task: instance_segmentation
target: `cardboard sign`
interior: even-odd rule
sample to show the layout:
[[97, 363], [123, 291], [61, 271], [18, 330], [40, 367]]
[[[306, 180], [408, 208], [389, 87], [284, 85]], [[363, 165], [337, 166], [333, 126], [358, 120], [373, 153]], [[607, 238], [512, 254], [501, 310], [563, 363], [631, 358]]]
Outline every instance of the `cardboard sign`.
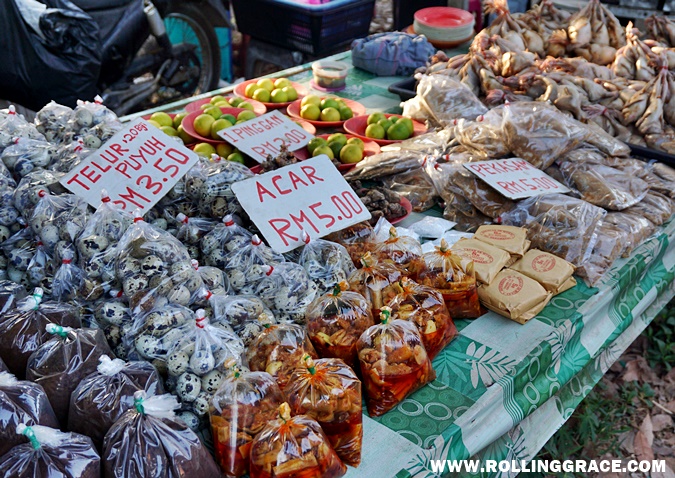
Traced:
[[511, 158], [507, 159], [464, 163], [466, 168], [504, 196], [511, 199], [519, 199], [553, 193], [565, 193], [571, 190], [521, 158]]
[[113, 203], [130, 212], [139, 208], [143, 214], [153, 207], [178, 181], [188, 170], [198, 162], [198, 155], [191, 151], [163, 132], [142, 120], [142, 118], [126, 124], [124, 129], [117, 133], [94, 153], [89, 156], [61, 179], [60, 183], [73, 193], [81, 197], [94, 207], [98, 207], [101, 201], [101, 189], [106, 189]]
[[232, 189], [240, 203], [273, 249], [281, 254], [302, 245], [302, 231], [307, 232], [311, 238], [321, 237], [370, 218], [371, 214], [326, 155], [320, 155], [314, 158], [294, 164], [233, 184]]
[[286, 143], [289, 151], [294, 151], [306, 145], [313, 137], [300, 126], [284, 115], [278, 109], [261, 116], [220, 131], [217, 133], [223, 139], [260, 163], [264, 162], [269, 154], [276, 157], [280, 152], [280, 146]]

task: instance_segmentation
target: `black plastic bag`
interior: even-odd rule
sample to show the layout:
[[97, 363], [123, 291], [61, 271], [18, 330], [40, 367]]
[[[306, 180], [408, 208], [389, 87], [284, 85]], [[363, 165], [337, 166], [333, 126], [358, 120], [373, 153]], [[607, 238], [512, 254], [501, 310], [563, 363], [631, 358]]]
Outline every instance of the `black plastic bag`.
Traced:
[[101, 50], [98, 26], [92, 18], [67, 0], [42, 0], [49, 7], [39, 16], [39, 27], [45, 38], [40, 37], [24, 19], [17, 4], [23, 0], [4, 0], [3, 13], [0, 17], [0, 43], [3, 47], [0, 51], [0, 62], [3, 66], [3, 73], [0, 77], [0, 88], [5, 98], [37, 111], [51, 100], [75, 108], [77, 99], [92, 100], [97, 92], [97, 82], [101, 66]]

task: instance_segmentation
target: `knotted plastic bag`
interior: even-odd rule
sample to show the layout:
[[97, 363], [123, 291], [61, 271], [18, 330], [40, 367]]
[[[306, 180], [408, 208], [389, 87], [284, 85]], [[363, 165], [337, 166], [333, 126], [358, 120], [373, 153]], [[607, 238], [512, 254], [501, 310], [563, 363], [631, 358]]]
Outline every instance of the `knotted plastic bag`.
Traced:
[[302, 324], [305, 322], [305, 310], [314, 299], [317, 293], [317, 286], [308, 276], [304, 268], [296, 263], [286, 262], [273, 265], [262, 265], [263, 276], [257, 284], [255, 292], [280, 320], [287, 320]]
[[345, 281], [354, 270], [353, 263], [345, 247], [337, 243], [320, 239], [310, 239], [309, 235], [303, 231], [303, 238], [305, 244], [301, 251], [298, 259], [298, 263], [305, 268], [310, 279], [314, 281], [319, 289], [319, 293], [329, 293], [335, 285], [342, 281]]
[[378, 243], [375, 247], [374, 253], [380, 261], [391, 262], [397, 266], [407, 276], [415, 279], [424, 269], [424, 261], [422, 257], [422, 248], [420, 242], [412, 237], [408, 236], [399, 236], [395, 227], [392, 226], [389, 231], [389, 237], [383, 242]]
[[401, 279], [402, 274], [398, 268], [390, 263], [384, 262], [380, 262], [369, 253], [367, 253], [360, 259], [362, 267], [354, 272], [348, 279], [350, 290], [357, 292], [365, 297], [370, 305], [373, 315], [379, 315], [379, 311], [386, 303], [386, 299], [392, 285]]
[[247, 347], [262, 333], [265, 326], [274, 325], [277, 321], [273, 314], [259, 297], [251, 295], [234, 295], [230, 296], [219, 294], [213, 294], [207, 292], [209, 304], [212, 308], [215, 322], [223, 322], [229, 324], [233, 330], [243, 341]]
[[230, 214], [223, 217], [222, 222], [217, 225], [201, 239], [201, 248], [207, 265], [221, 268], [225, 268], [230, 256], [251, 240], [252, 234], [247, 230], [235, 222], [234, 218]]
[[261, 280], [266, 272], [262, 267], [266, 265], [273, 266], [286, 261], [281, 254], [274, 252], [271, 248], [264, 244], [258, 236], [254, 235], [248, 243], [242, 246], [235, 252], [229, 256], [224, 269], [228, 276], [230, 285], [235, 292], [239, 294], [255, 294], [257, 283]]

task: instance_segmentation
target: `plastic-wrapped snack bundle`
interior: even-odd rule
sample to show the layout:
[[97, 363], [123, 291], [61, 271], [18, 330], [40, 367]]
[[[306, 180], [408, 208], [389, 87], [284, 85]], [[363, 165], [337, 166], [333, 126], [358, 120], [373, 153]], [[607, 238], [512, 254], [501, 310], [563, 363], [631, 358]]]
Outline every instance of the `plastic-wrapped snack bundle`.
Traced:
[[611, 212], [606, 215], [602, 221], [602, 224], [609, 224], [615, 226], [624, 231], [627, 235], [623, 250], [622, 257], [628, 257], [634, 248], [638, 246], [654, 232], [656, 226], [640, 213], [634, 213], [625, 211], [619, 212]]
[[58, 260], [62, 258], [57, 254], [69, 248], [75, 255], [77, 252], [74, 245], [77, 238], [83, 230], [89, 216], [88, 204], [78, 196], [70, 194], [55, 196], [43, 189], [38, 192], [39, 199], [30, 218], [29, 222], [33, 231], [39, 239], [46, 247], [48, 252]]
[[259, 297], [252, 295], [234, 295], [230, 296], [219, 294], [211, 294], [209, 290], [207, 293], [207, 299], [212, 309], [215, 322], [222, 322], [230, 325], [234, 331], [242, 340], [247, 347], [261, 334], [266, 326], [273, 325], [277, 323], [276, 319], [273, 314]]
[[16, 427], [16, 434], [24, 437], [23, 442], [10, 450], [4, 455], [0, 457], [0, 475], [7, 477], [38, 478], [48, 477], [71, 478], [100, 478], [100, 458], [92, 442], [88, 437], [74, 433], [62, 432], [56, 428], [39, 425], [28, 426], [23, 423]]
[[215, 219], [219, 219], [228, 214], [241, 214], [243, 211], [231, 189], [233, 183], [253, 177], [253, 174], [250, 169], [243, 165], [232, 161], [224, 161], [217, 172], [208, 176], [202, 187], [198, 205], [201, 213], [209, 216]]
[[125, 362], [119, 359], [111, 359], [103, 354], [99, 359], [97, 370], [83, 379], [71, 395], [68, 419], [68, 430], [90, 437], [98, 450], [102, 449], [104, 436], [113, 424], [128, 410], [134, 406], [134, 393], [141, 389], [150, 395], [158, 395], [163, 393], [162, 380], [156, 369], [150, 364], [146, 362]]
[[361, 383], [352, 369], [339, 359], [329, 358], [314, 361], [307, 355], [305, 363], [294, 371], [285, 390], [291, 411], [295, 415], [305, 415], [316, 420], [320, 425], [337, 455], [345, 464], [357, 467], [361, 460], [361, 449], [363, 436], [362, 419], [362, 404]]
[[531, 241], [531, 247], [548, 252], [564, 259], [576, 266], [580, 266], [590, 255], [596, 240], [594, 233], [596, 226], [604, 218], [606, 211], [585, 201], [560, 194], [551, 194], [524, 199], [516, 207], [501, 217], [504, 224], [528, 228], [528, 237]]
[[672, 199], [656, 191], [649, 191], [641, 201], [635, 205], [627, 209], [626, 212], [642, 215], [656, 226], [660, 226], [671, 217], [675, 209], [675, 204]]
[[358, 354], [366, 395], [367, 412], [372, 416], [380, 416], [393, 408], [409, 394], [436, 378], [435, 373], [416, 326], [411, 322], [404, 320], [390, 320], [391, 310], [385, 307], [380, 314], [381, 323], [371, 327], [363, 333], [357, 344]]
[[434, 359], [438, 353], [458, 335], [457, 329], [446, 306], [441, 292], [434, 288], [422, 285], [404, 277], [398, 285], [399, 293], [389, 301], [387, 305], [391, 310], [392, 319], [399, 319], [411, 321], [417, 328], [430, 360]]
[[301, 323], [305, 323], [305, 310], [317, 295], [317, 286], [308, 276], [304, 268], [296, 263], [284, 262], [273, 266], [269, 265], [262, 266], [264, 275], [256, 285], [255, 295], [259, 296], [279, 319]]
[[358, 269], [348, 278], [350, 290], [357, 292], [365, 297], [371, 308], [373, 315], [379, 315], [379, 311], [386, 303], [386, 298], [390, 288], [401, 279], [402, 274], [398, 268], [390, 263], [384, 262], [380, 262], [368, 252], [360, 260], [362, 265], [362, 269]]
[[316, 298], [307, 309], [306, 316], [308, 335], [318, 353], [322, 357], [330, 357], [339, 358], [355, 370], [357, 365], [356, 344], [362, 333], [374, 323], [370, 305], [362, 295], [348, 290], [349, 284], [344, 281], [335, 286], [333, 292]]
[[34, 124], [27, 122], [23, 116], [17, 114], [14, 105], [10, 105], [8, 113], [2, 118], [0, 118], [0, 153], [13, 142], [16, 137], [21, 137], [40, 140], [45, 140], [45, 138], [36, 128]]
[[54, 324], [48, 324], [45, 328], [48, 334], [54, 335], [51, 339], [42, 344], [29, 358], [26, 369], [26, 378], [42, 386], [47, 394], [60, 424], [64, 427], [67, 423], [71, 394], [83, 378], [95, 371], [101, 355], [113, 355], [101, 330], [95, 329], [74, 329]]
[[252, 371], [265, 371], [274, 377], [283, 391], [294, 368], [300, 364], [306, 354], [314, 358], [319, 358], [305, 330], [300, 325], [284, 323], [265, 327], [264, 331], [247, 347], [246, 358]]
[[231, 215], [227, 215], [223, 217], [222, 223], [217, 224], [208, 234], [201, 239], [201, 250], [204, 256], [206, 265], [222, 268], [226, 267], [229, 256], [251, 241], [252, 234], [244, 228], [236, 223]]
[[71, 131], [69, 123], [73, 114], [73, 110], [69, 107], [57, 103], [52, 100], [48, 103], [36, 114], [35, 121], [36, 129], [45, 136], [46, 140], [53, 143], [61, 143], [70, 139]]
[[162, 374], [166, 372], [166, 360], [169, 349], [181, 338], [183, 333], [181, 327], [194, 320], [194, 314], [190, 309], [175, 305], [156, 307], [146, 312], [134, 315], [132, 325], [123, 336], [123, 340], [127, 353], [127, 358], [131, 360], [144, 359], [152, 362]]
[[250, 472], [250, 478], [275, 478], [308, 477], [339, 478], [347, 472], [346, 466], [342, 463], [319, 424], [313, 419], [305, 415], [291, 417], [290, 408], [287, 403], [283, 403], [278, 410], [278, 419], [269, 422], [254, 439], [251, 449]]
[[505, 142], [505, 138], [502, 131], [503, 113], [503, 108], [495, 108], [482, 115], [480, 115], [473, 121], [462, 119], [457, 120], [454, 126], [454, 133], [458, 142], [467, 148], [471, 154], [483, 160], [492, 159], [498, 159], [509, 154], [509, 149]]
[[13, 308], [17, 302], [21, 300], [27, 296], [27, 290], [21, 285], [8, 280], [2, 280], [0, 283], [0, 314], [4, 314], [9, 310]]
[[265, 372], [250, 372], [231, 367], [211, 402], [210, 411], [210, 419], [213, 436], [216, 459], [227, 477], [239, 477], [248, 473], [251, 447], [254, 438], [268, 422], [272, 421], [278, 416], [278, 408], [285, 400], [276, 382], [271, 375]]
[[5, 148], [0, 158], [7, 168], [18, 177], [23, 177], [35, 169], [43, 169], [52, 163], [57, 153], [56, 147], [47, 141], [24, 138], [15, 138], [14, 143]]
[[15, 446], [25, 442], [20, 436], [16, 434], [16, 429], [19, 424], [34, 425], [41, 425], [58, 428], [58, 422], [44, 389], [39, 385], [26, 381], [20, 381], [10, 373], [0, 371], [0, 457], [6, 453]]
[[345, 247], [337, 243], [320, 239], [311, 239], [303, 230], [303, 240], [305, 240], [305, 244], [300, 252], [298, 263], [305, 268], [310, 279], [314, 281], [317, 285], [319, 293], [328, 293], [340, 282], [346, 280], [354, 270], [353, 263]]
[[231, 288], [237, 293], [242, 294], [254, 294], [256, 289], [257, 284], [263, 277], [265, 272], [261, 266], [268, 265], [274, 266], [286, 261], [282, 255], [275, 252], [261, 241], [257, 235], [253, 235], [248, 243], [240, 247], [229, 256], [224, 269], [227, 274]]
[[134, 478], [161, 477], [171, 478], [190, 477], [218, 477], [222, 476], [217, 465], [208, 451], [200, 441], [197, 435], [175, 416], [175, 410], [180, 406], [172, 395], [161, 395], [149, 396], [143, 391], [136, 391], [134, 398], [134, 407], [126, 412], [118, 419], [105, 436], [102, 456], [103, 457], [103, 478]]
[[626, 230], [603, 220], [596, 228], [597, 240], [589, 259], [580, 266], [576, 271], [579, 276], [583, 277], [590, 286], [595, 286], [604, 274], [621, 255], [629, 243], [630, 233]]
[[175, 217], [179, 224], [176, 230], [175, 237], [186, 246], [190, 255], [193, 259], [202, 260], [202, 254], [199, 245], [202, 238], [212, 230], [215, 225], [214, 221], [209, 219], [194, 217], [189, 217], [182, 213], [180, 213]]
[[203, 416], [208, 413], [209, 403], [221, 382], [226, 369], [226, 363], [231, 360], [240, 363], [244, 352], [244, 344], [234, 333], [227, 329], [221, 328], [218, 322], [211, 323], [206, 319], [204, 311], [200, 309], [195, 314], [195, 320], [180, 328], [181, 337], [168, 352], [167, 359], [167, 366], [168, 374], [176, 378], [176, 387], [175, 391], [182, 403], [198, 416]]
[[67, 304], [49, 301], [43, 301], [43, 291], [38, 287], [31, 295], [17, 302], [15, 307], [0, 316], [0, 356], [11, 372], [21, 378], [25, 377], [26, 371], [26, 366], [30, 356], [45, 342], [52, 337], [46, 330], [47, 325], [54, 324], [77, 328], [82, 326], [78, 308]]
[[362, 222], [330, 234], [325, 239], [343, 245], [347, 250], [353, 262], [356, 267], [361, 267], [360, 258], [366, 253], [373, 250], [375, 245], [375, 234], [372, 226], [367, 222]]
[[425, 266], [422, 256], [422, 248], [420, 242], [409, 236], [398, 236], [395, 227], [391, 227], [389, 231], [389, 237], [386, 241], [376, 244], [374, 253], [380, 261], [391, 262], [397, 266], [405, 275], [414, 279], [423, 271]]
[[78, 252], [78, 264], [84, 270], [88, 287], [93, 289], [95, 285], [101, 285], [106, 289], [114, 288], [121, 289], [121, 283], [116, 282], [115, 269], [115, 248], [123, 235], [133, 222], [133, 217], [112, 203], [105, 190], [101, 190], [102, 201], [95, 213], [90, 216], [75, 244]]
[[191, 303], [193, 296], [203, 285], [199, 274], [195, 271], [185, 247], [172, 235], [147, 223], [136, 213], [133, 225], [127, 229], [116, 248], [116, 278], [121, 282], [124, 293], [129, 299], [133, 311], [146, 310], [168, 304], [174, 304], [186, 306]]
[[64, 175], [63, 173], [40, 169], [34, 171], [23, 177], [17, 186], [14, 195], [14, 207], [26, 218], [30, 218], [36, 205], [41, 198], [40, 191], [49, 191], [54, 194], [64, 194], [67, 192], [59, 182]]
[[54, 275], [52, 287], [52, 295], [53, 299], [59, 302], [67, 302], [79, 298], [86, 300], [91, 300], [100, 297], [103, 293], [103, 289], [93, 290], [84, 290], [84, 273], [73, 261], [71, 252], [67, 251], [62, 260], [62, 264], [56, 271]]

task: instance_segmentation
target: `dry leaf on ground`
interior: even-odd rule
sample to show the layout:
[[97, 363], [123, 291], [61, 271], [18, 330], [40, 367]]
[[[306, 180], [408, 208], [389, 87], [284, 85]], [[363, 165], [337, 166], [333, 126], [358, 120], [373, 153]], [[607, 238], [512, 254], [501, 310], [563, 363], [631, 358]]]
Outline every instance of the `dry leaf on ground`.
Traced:
[[654, 432], [659, 432], [673, 427], [673, 420], [671, 416], [666, 414], [660, 414], [652, 416], [652, 424]]
[[634, 381], [646, 382], [651, 383], [658, 382], [658, 378], [649, 365], [644, 357], [637, 357], [637, 358], [626, 363], [625, 371], [622, 376], [623, 382]]

